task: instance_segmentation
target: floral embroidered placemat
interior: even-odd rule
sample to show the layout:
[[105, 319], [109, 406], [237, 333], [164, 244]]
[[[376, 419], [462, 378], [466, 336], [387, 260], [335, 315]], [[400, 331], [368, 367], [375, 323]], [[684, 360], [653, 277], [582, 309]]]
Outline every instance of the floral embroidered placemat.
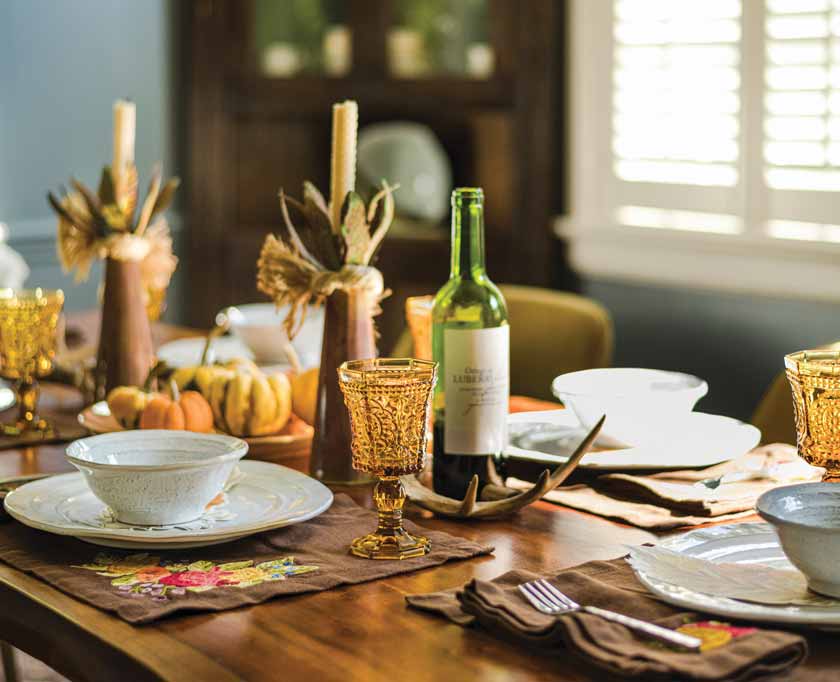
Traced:
[[61, 590], [96, 607], [113, 612], [130, 623], [143, 624], [177, 612], [226, 609], [259, 603], [278, 596], [319, 591], [368, 581], [439, 565], [448, 561], [488, 554], [494, 549], [441, 532], [421, 529], [410, 522], [404, 523], [409, 532], [419, 532], [432, 540], [432, 551], [424, 557], [393, 562], [366, 560], [349, 555], [350, 540], [376, 526], [376, 512], [360, 507], [349, 496], [338, 494], [330, 510], [313, 520], [226, 544], [195, 549], [139, 552], [102, 548], [76, 539], [44, 533], [15, 522], [0, 524], [0, 561], [34, 575]]

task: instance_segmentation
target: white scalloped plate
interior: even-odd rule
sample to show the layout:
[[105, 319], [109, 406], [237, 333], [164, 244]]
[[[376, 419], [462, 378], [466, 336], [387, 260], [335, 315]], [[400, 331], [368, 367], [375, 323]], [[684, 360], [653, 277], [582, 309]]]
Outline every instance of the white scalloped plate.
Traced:
[[[761, 564], [776, 568], [789, 570], [793, 568], [781, 549], [776, 533], [770, 525], [765, 523], [739, 523], [699, 529], [661, 541], [659, 546], [690, 556], [718, 563]], [[799, 625], [829, 629], [840, 629], [840, 604], [820, 606], [777, 606], [752, 603], [700, 593], [656, 579], [634, 568], [637, 576], [644, 586], [664, 601], [679, 607], [742, 620]]]
[[[732, 418], [693, 411], [678, 425], [672, 424], [669, 430], [668, 447], [639, 447], [591, 452], [584, 456], [579, 465], [582, 469], [594, 469], [603, 471], [658, 470], [705, 467], [734, 459], [746, 453], [759, 443], [761, 435], [756, 427]], [[568, 457], [586, 433], [571, 410], [552, 410], [510, 414], [508, 418], [509, 443], [505, 450], [506, 455], [526, 457], [532, 452]], [[596, 440], [595, 447], [603, 445]]]
[[225, 503], [212, 507], [199, 519], [185, 524], [155, 527], [133, 526], [115, 521], [110, 515], [108, 508], [90, 492], [81, 472], [46, 477], [23, 485], [9, 493], [5, 499], [5, 508], [10, 515], [25, 525], [48, 532], [76, 537], [85, 541], [112, 547], [138, 549], [183, 549], [227, 542], [257, 533], [306, 521], [324, 512], [332, 504], [333, 494], [323, 484], [301, 473], [280, 465], [256, 461], [240, 461], [239, 468], [243, 477], [226, 493]]

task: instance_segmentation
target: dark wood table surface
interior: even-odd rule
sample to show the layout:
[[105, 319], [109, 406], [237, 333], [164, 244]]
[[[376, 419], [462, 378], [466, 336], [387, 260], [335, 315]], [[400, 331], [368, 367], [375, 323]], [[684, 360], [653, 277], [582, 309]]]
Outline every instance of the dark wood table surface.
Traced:
[[[134, 626], [56, 590], [40, 580], [0, 563], [0, 638], [42, 660], [71, 679], [110, 682], [117, 680], [225, 681], [318, 680], [507, 680], [600, 680], [602, 675], [581, 668], [580, 663], [566, 656], [547, 657], [515, 647], [476, 630], [466, 629], [406, 608], [403, 596], [460, 586], [473, 577], [490, 579], [514, 567], [548, 573], [591, 560], [622, 556], [625, 545], [657, 540], [651, 533], [540, 501], [509, 519], [480, 522], [456, 522], [432, 518], [427, 512], [410, 510], [407, 515], [422, 525], [496, 546], [493, 556], [458, 562], [364, 584], [270, 601], [264, 604], [222, 612], [177, 616], [144, 626]], [[0, 476], [69, 471], [63, 444], [0, 450]], [[840, 679], [840, 653], [829, 635], [811, 636], [813, 652], [802, 672], [836, 667]], [[79, 410], [80, 398], [70, 389], [48, 387], [43, 400], [47, 410]], [[158, 340], [184, 335], [185, 331], [159, 325]], [[370, 505], [367, 488], [345, 490], [360, 502]], [[306, 457], [296, 457], [286, 464], [305, 471]]]

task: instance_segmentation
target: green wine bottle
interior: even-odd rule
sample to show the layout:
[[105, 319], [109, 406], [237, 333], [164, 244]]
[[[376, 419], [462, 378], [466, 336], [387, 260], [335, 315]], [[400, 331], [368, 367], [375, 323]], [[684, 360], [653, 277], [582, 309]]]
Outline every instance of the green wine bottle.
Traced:
[[474, 475], [479, 475], [480, 486], [487, 482], [492, 458], [500, 454], [506, 444], [509, 383], [509, 330], [506, 306], [502, 294], [485, 273], [483, 210], [483, 191], [478, 188], [457, 188], [452, 195], [451, 269], [449, 281], [436, 294], [432, 314], [432, 343], [434, 360], [440, 364], [434, 398], [434, 439], [433, 484], [435, 491], [449, 497], [461, 499]]

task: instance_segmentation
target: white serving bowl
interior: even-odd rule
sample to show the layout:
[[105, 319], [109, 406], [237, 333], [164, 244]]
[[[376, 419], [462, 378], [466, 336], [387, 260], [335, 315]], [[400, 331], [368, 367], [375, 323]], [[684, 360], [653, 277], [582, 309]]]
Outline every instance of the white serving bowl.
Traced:
[[135, 430], [98, 435], [74, 441], [66, 449], [67, 458], [84, 476], [92, 492], [113, 511], [119, 521], [135, 525], [169, 525], [191, 521], [201, 516], [207, 504], [220, 493], [237, 463], [248, 452], [248, 443], [232, 436], [167, 430]]
[[557, 376], [552, 383], [553, 394], [573, 411], [584, 428], [591, 429], [604, 414], [606, 418], [599, 440], [605, 445], [617, 447], [658, 447], [667, 443], [677, 424], [692, 411], [697, 401], [708, 392], [707, 382], [693, 375], [652, 369], [630, 368], [604, 368], [579, 371]]
[[773, 525], [778, 534], [781, 546], [788, 559], [806, 576], [810, 590], [840, 599], [840, 486], [836, 483], [813, 482], [780, 487], [764, 493], [757, 501], [756, 510], [760, 516]]
[[[282, 306], [278, 309], [273, 303], [255, 303], [233, 306], [225, 309], [219, 314], [226, 316], [232, 330], [253, 353], [255, 362], [259, 364], [276, 364], [289, 362], [283, 349], [287, 338], [283, 325], [290, 306]], [[308, 306], [305, 319], [293, 342], [293, 346], [304, 368], [313, 367], [319, 365], [324, 323], [324, 309], [319, 306]]]

